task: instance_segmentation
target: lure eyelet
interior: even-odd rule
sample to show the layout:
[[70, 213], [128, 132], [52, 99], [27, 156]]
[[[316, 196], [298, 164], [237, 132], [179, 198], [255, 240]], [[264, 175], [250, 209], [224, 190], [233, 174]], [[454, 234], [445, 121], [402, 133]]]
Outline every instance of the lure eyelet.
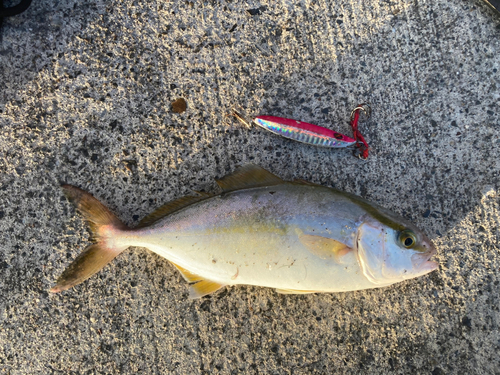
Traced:
[[350, 118], [351, 122], [353, 120], [355, 113], [355, 112], [360, 110], [364, 112], [368, 119], [371, 115], [371, 106], [367, 103], [362, 103], [352, 110]]

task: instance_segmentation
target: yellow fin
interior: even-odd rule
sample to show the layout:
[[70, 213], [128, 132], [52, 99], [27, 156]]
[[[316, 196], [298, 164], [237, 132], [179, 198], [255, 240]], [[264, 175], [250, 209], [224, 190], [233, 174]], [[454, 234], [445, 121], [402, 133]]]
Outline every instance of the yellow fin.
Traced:
[[190, 286], [190, 293], [189, 298], [192, 299], [196, 299], [212, 293], [216, 291], [225, 286], [209, 280], [203, 280], [195, 284], [191, 285]]
[[181, 274], [186, 281], [190, 283], [191, 283], [204, 280], [201, 276], [198, 275], [193, 273], [186, 269], [174, 263], [172, 263], [177, 269]]
[[215, 180], [221, 189], [226, 192], [242, 189], [270, 186], [282, 184], [285, 182], [278, 177], [264, 169], [258, 166], [251, 164], [238, 168], [235, 172], [224, 177], [220, 180]]
[[344, 244], [336, 240], [321, 236], [315, 235], [300, 234], [299, 239], [302, 244], [308, 248], [310, 252], [322, 259], [329, 260], [333, 260], [338, 263], [342, 263], [341, 258], [352, 250]]
[[282, 294], [306, 294], [319, 293], [319, 291], [302, 290], [288, 289], [275, 289], [277, 293]]
[[111, 240], [114, 232], [118, 230], [123, 230], [127, 228], [111, 211], [90, 194], [74, 186], [68, 185], [63, 185], [62, 188], [65, 194], [87, 221], [91, 229], [93, 240], [98, 242], [87, 247], [67, 268], [57, 280], [57, 284], [49, 291], [56, 293], [66, 290], [84, 281], [102, 269], [111, 261], [128, 247], [115, 244]]
[[53, 293], [57, 293], [68, 289], [86, 280], [103, 268], [124, 250], [122, 249], [114, 249], [106, 247], [103, 243], [97, 243], [89, 246], [68, 266], [57, 280], [56, 285], [50, 291]]
[[112, 226], [116, 228], [122, 229], [126, 228], [116, 216], [106, 207], [94, 197], [81, 189], [74, 186], [64, 184], [62, 188], [65, 195], [68, 199], [77, 209], [87, 221], [92, 233], [91, 241], [100, 241], [100, 228], [104, 226]]
[[163, 205], [142, 219], [138, 224], [137, 228], [142, 228], [152, 224], [168, 215], [169, 215], [179, 210], [192, 204], [206, 199], [212, 195], [201, 193], [195, 192], [199, 195], [195, 196], [188, 196], [176, 199]]

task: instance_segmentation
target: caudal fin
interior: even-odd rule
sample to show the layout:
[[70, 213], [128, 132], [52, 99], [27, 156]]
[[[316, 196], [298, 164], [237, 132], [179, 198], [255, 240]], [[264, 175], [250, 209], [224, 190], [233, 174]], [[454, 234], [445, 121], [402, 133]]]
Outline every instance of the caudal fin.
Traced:
[[114, 214], [95, 198], [88, 193], [76, 187], [69, 185], [63, 185], [62, 188], [65, 194], [83, 216], [88, 221], [95, 243], [87, 247], [70, 265], [62, 274], [58, 279], [56, 285], [49, 291], [56, 293], [66, 290], [84, 281], [100, 270], [118, 255], [127, 248], [123, 246], [117, 247], [111, 243], [114, 241], [109, 241], [114, 232], [126, 229], [126, 227]]

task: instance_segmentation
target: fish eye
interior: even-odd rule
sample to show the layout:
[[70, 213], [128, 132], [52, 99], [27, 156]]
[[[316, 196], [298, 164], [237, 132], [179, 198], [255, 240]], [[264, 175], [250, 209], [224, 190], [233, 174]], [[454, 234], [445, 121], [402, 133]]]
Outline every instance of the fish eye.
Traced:
[[409, 249], [413, 247], [416, 243], [416, 237], [414, 233], [409, 230], [405, 230], [400, 233], [399, 238], [400, 243], [406, 248]]

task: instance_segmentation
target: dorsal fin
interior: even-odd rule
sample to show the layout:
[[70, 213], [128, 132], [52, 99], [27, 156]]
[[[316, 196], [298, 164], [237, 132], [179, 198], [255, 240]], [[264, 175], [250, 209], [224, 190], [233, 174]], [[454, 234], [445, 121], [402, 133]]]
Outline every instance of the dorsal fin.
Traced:
[[234, 172], [216, 181], [220, 188], [222, 188], [223, 192], [227, 192], [242, 189], [270, 186], [282, 184], [285, 182], [278, 177], [264, 169], [258, 166], [251, 164], [249, 164], [238, 169]]
[[309, 181], [307, 181], [303, 179], [297, 179], [293, 180], [293, 184], [294, 183], [302, 185], [317, 186], [323, 186]]
[[195, 274], [188, 270], [174, 263], [172, 263], [177, 269], [181, 274], [186, 281], [190, 283], [191, 283], [204, 280], [202, 277], [196, 274]]
[[195, 192], [199, 195], [195, 196], [188, 196], [176, 199], [163, 205], [142, 219], [138, 224], [137, 228], [143, 228], [150, 225], [166, 216], [171, 214], [179, 210], [192, 204], [206, 199], [212, 195], [204, 193]]

